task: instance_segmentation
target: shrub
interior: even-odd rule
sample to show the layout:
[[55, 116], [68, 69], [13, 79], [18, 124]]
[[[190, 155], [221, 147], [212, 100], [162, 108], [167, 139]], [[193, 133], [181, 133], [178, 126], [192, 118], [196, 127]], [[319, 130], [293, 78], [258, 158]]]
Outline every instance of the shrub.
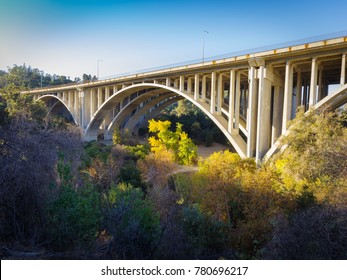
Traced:
[[121, 259], [145, 259], [150, 257], [153, 253], [160, 233], [159, 220], [159, 216], [153, 209], [152, 205], [148, 200], [144, 199], [142, 191], [138, 189], [134, 189], [131, 185], [122, 183], [115, 187], [111, 188], [107, 197], [104, 219], [104, 225], [107, 231], [112, 237], [112, 241], [110, 244], [110, 253], [112, 258]]
[[47, 233], [50, 246], [56, 250], [62, 251], [85, 247], [96, 238], [100, 223], [101, 217], [99, 196], [94, 187], [88, 186], [81, 187], [76, 190], [73, 185], [72, 175], [68, 166], [60, 162], [58, 165], [58, 172], [60, 173], [61, 183], [57, 190], [58, 192], [57, 196], [48, 205], [48, 222]]
[[325, 260], [336, 259], [347, 259], [347, 210], [344, 206], [340, 208], [327, 206], [315, 206], [296, 213], [288, 219], [283, 216], [279, 216], [274, 223], [275, 227], [271, 241], [266, 245], [262, 251], [262, 257], [266, 259], [287, 259], [291, 260], [312, 259], [321, 259]]

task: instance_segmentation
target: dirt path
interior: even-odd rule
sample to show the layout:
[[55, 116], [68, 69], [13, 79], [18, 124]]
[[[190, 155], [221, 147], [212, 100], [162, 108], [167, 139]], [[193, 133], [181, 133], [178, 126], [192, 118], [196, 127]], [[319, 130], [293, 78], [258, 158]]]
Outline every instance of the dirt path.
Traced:
[[206, 147], [205, 145], [198, 145], [198, 149], [197, 154], [198, 152], [198, 157], [202, 157], [204, 159], [208, 157], [215, 152], [227, 150], [230, 148], [228, 146], [216, 143], [212, 143], [214, 144], [210, 147]]

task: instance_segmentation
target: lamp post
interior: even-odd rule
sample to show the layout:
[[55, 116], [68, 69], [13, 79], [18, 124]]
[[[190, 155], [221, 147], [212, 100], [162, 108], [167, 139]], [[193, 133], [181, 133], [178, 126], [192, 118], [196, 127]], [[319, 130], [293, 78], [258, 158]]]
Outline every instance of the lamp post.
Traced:
[[99, 59], [97, 61], [97, 78], [99, 81], [99, 62], [103, 62], [103, 60]]
[[202, 59], [202, 63], [204, 63], [204, 56], [205, 42], [205, 35], [208, 34], [209, 34], [209, 32], [205, 30], [203, 32], [203, 44]]

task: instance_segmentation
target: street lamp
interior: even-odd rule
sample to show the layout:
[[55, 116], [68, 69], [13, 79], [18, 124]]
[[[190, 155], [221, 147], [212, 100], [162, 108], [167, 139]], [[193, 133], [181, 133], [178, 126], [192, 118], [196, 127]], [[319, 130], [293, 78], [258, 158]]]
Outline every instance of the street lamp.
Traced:
[[99, 59], [97, 61], [97, 78], [99, 81], [99, 62], [103, 62], [103, 60]]
[[209, 34], [209, 32], [205, 30], [203, 32], [203, 46], [202, 59], [202, 63], [204, 63], [204, 56], [205, 42], [205, 35], [208, 34]]

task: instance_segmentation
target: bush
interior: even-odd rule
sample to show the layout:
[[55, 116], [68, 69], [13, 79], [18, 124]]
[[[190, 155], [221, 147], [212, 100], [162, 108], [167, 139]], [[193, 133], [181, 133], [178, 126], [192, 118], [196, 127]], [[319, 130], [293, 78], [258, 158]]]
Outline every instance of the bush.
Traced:
[[58, 165], [58, 172], [60, 173], [61, 185], [57, 190], [58, 192], [57, 197], [48, 204], [48, 222], [47, 233], [50, 246], [56, 250], [62, 251], [85, 247], [92, 241], [95, 239], [100, 225], [101, 215], [99, 199], [99, 195], [94, 187], [88, 186], [81, 187], [76, 190], [73, 187], [73, 180], [69, 167], [60, 162]]
[[120, 182], [126, 183], [131, 185], [136, 188], [142, 188], [144, 191], [145, 187], [142, 183], [140, 170], [136, 167], [134, 163], [128, 163], [121, 167], [119, 177]]
[[228, 248], [229, 242], [229, 234], [230, 226], [213, 218], [203, 213], [196, 207], [193, 206], [183, 207], [183, 223], [185, 232], [187, 236], [187, 242], [186, 246], [188, 250], [189, 258], [205, 258], [207, 259], [225, 257], [232, 258], [233, 256], [231, 252]]
[[314, 259], [321, 259], [326, 260], [341, 259], [345, 260], [347, 257], [347, 208], [341, 208], [322, 206], [315, 206], [299, 212], [295, 214], [288, 219], [283, 216], [279, 216], [274, 223], [275, 226], [273, 236], [270, 242], [266, 245], [262, 251], [262, 257], [266, 259], [287, 259], [291, 260]]
[[154, 252], [155, 246], [160, 234], [159, 219], [158, 214], [154, 211], [151, 203], [147, 200], [143, 198], [143, 194], [141, 190], [135, 189], [130, 185], [122, 183], [115, 187], [111, 188], [107, 198], [104, 219], [104, 226], [108, 233], [112, 236], [112, 240], [109, 251], [112, 258], [119, 259], [148, 259]]

